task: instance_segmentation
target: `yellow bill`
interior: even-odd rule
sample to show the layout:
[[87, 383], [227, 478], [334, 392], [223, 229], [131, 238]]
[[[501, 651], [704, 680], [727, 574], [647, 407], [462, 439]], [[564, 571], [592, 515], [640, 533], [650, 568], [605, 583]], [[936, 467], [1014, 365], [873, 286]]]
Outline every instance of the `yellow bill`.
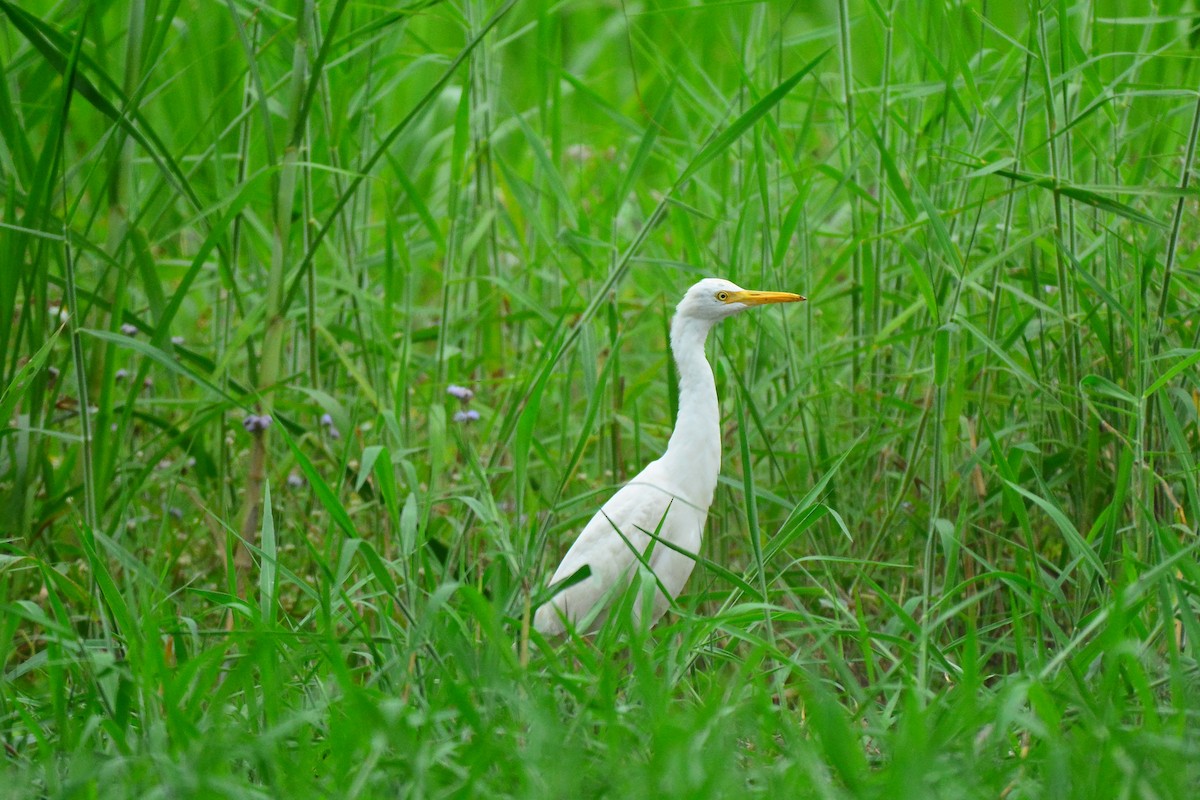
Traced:
[[731, 292], [726, 302], [733, 303], [739, 303], [750, 306], [767, 304], [797, 302], [807, 300], [804, 296], [795, 293], [766, 291], [743, 290], [736, 292]]

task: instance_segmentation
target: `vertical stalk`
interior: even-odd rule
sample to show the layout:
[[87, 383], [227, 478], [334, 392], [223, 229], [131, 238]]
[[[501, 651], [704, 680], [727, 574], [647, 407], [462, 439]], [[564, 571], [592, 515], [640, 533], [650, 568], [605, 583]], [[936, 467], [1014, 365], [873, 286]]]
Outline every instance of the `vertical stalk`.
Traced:
[[[1069, 73], [1068, 50], [1068, 14], [1063, 2], [1059, 0], [1058, 12], [1059, 54], [1060, 74], [1066, 77]], [[1067, 131], [1062, 134], [1062, 147], [1067, 179], [1071, 181], [1074, 177], [1072, 168], [1074, 163], [1071, 132]], [[1069, 202], [1067, 206], [1068, 240], [1072, 255], [1077, 251], [1077, 231], [1075, 221], [1075, 203]], [[1062, 112], [1067, 123], [1071, 120], [1071, 106], [1068, 80], [1063, 80], [1060, 85]]]
[[[1056, 270], [1066, 344], [1066, 386], [1075, 397], [1076, 402], [1065, 404], [1073, 418], [1066, 421], [1075, 442], [1083, 441], [1081, 426], [1083, 412], [1078, 395], [1078, 381], [1079, 347], [1078, 336], [1072, 318], [1074, 308], [1072, 287], [1067, 274], [1067, 262], [1062, 249], [1068, 246], [1063, 236], [1069, 233], [1064, 213], [1062, 194], [1055, 190], [1053, 197], [1057, 246], [1055, 250]], [[1058, 151], [1058, 146], [1055, 141], [1057, 130], [1057, 115], [1054, 107], [1055, 97], [1052, 87], [1044, 13], [1040, 8], [1037, 14], [1038, 43], [1043, 70], [1043, 91], [1047, 130], [1049, 141], [1048, 148], [1051, 176], [1057, 183], [1061, 174]]]
[[[1196, 158], [1197, 143], [1200, 138], [1200, 90], [1199, 88], [1179, 181], [1181, 192], [1177, 200], [1172, 220], [1164, 266], [1163, 284], [1157, 308], [1154, 346], [1156, 354], [1161, 344], [1162, 333], [1167, 313], [1167, 308], [1174, 266], [1187, 196], [1185, 191], [1189, 188], [1192, 166]], [[1193, 347], [1200, 345], [1200, 327], [1198, 327], [1193, 340]]]
[[[473, 255], [470, 267], [476, 275], [485, 275], [490, 279], [498, 279], [500, 243], [499, 214], [492, 213], [495, 209], [495, 172], [491, 155], [492, 117], [497, 96], [493, 45], [497, 34], [489, 33], [485, 44], [472, 52], [470, 74], [474, 87], [471, 98], [471, 124], [475, 161], [475, 195], [476, 217], [489, 215], [488, 234], [482, 249], [484, 264], [477, 264]], [[478, 341], [476, 351], [480, 356], [494, 363], [505, 363], [503, 334], [499, 325], [476, 326]], [[494, 307], [497, 295], [493, 292], [483, 293], [476, 291], [475, 301], [483, 318], [502, 317]], [[488, 19], [488, 4], [480, 2], [475, 5], [472, 24], [472, 33]]]
[[[119, 266], [115, 271], [105, 270], [99, 293], [112, 299], [109, 330], [118, 330], [125, 310], [132, 264], [120, 254], [129, 241], [130, 219], [137, 216], [131, 209], [134, 189], [134, 140], [122, 131], [114, 135], [110, 176], [107, 182], [108, 221], [105, 250]], [[123, 88], [132, 112], [138, 105], [138, 87], [143, 50], [146, 12], [144, 0], [131, 0], [125, 42]], [[88, 385], [97, 389], [97, 430], [108, 430], [112, 413], [112, 396], [114, 392], [114, 345], [106, 344], [97, 348], [97, 354], [88, 365]], [[123, 445], [116, 437], [101, 436], [93, 442], [94, 454], [93, 471], [99, 486], [108, 486]]]
[[[365, 252], [365, 245], [357, 239], [353, 221], [367, 218], [369, 214], [371, 181], [367, 181], [353, 196], [349, 204], [337, 213], [337, 229], [350, 281], [360, 291], [348, 293], [353, 326], [362, 342], [368, 340], [359, 299], [365, 292], [367, 279], [366, 268], [360, 263], [359, 252]], [[310, 351], [310, 378], [313, 388], [319, 388], [318, 364], [315, 325], [315, 268], [311, 258], [307, 260], [305, 279], [309, 288], [308, 311], [306, 334]], [[369, 103], [364, 103], [359, 124], [359, 161], [369, 152], [374, 129]], [[339, 126], [334, 120], [327, 75], [323, 72], [313, 78], [323, 86], [320, 101], [331, 138]], [[341, 156], [337, 146], [329, 146], [328, 153], [330, 164], [337, 169], [331, 176], [337, 195], [341, 196], [345, 190], [345, 181], [341, 172]], [[375, 51], [372, 47], [363, 60], [367, 76], [361, 92], [362, 97], [369, 98], [373, 90], [372, 81]], [[312, 19], [312, 38], [315, 46], [324, 47], [328, 37], [333, 31], [321, 31], [319, 15]], [[381, 381], [382, 374], [371, 369], [376, 363], [373, 359], [365, 367], [377, 386]], [[305, 253], [311, 248], [311, 237], [307, 222], [311, 217], [306, 214], [305, 241]], [[334, 382], [340, 365], [336, 360], [331, 369], [330, 381]], [[330, 26], [336, 26], [339, 16], [336, 11]], [[340, 321], [344, 322], [345, 312], [339, 312]], [[362, 226], [361, 230], [365, 238], [367, 226]], [[311, 170], [305, 169], [306, 176], [311, 178]], [[312, 182], [306, 179], [306, 186]]]
[[[852, 82], [852, 60], [848, 0], [840, 0], [838, 7], [843, 93], [847, 126], [848, 167], [847, 180], [857, 184], [857, 167], [858, 159], [855, 141], [856, 122], [854, 106], [854, 94]], [[851, 193], [850, 199], [851, 211], [852, 262], [851, 314], [852, 336], [856, 342], [861, 342], [863, 335], [862, 286], [862, 257], [859, 239], [859, 227], [860, 205], [856, 193]], [[860, 373], [861, 348], [857, 346], [853, 348], [852, 365], [852, 384], [857, 385]], [[872, 302], [878, 302], [878, 297], [874, 297]]]
[[[233, 284], [240, 258], [243, 221], [243, 214], [238, 214], [231, 223], [228, 272], [230, 285], [226, 286], [217, 283], [217, 296], [214, 303], [217, 319], [216, 332], [218, 352], [227, 352], [234, 320]], [[249, 111], [254, 102], [254, 84], [251, 74], [248, 70], [243, 87], [241, 112], [238, 133], [235, 186], [243, 186], [248, 174], [251, 119]], [[221, 415], [223, 420], [217, 430], [217, 445], [215, 449], [220, 455], [217, 466], [220, 495], [218, 506], [222, 519], [230, 517], [234, 500], [230, 478], [227, 471], [230, 458], [225, 415]], [[256, 19], [247, 47], [247, 55], [251, 58], [258, 39], [261, 22]], [[220, 383], [222, 389], [227, 389], [229, 382], [229, 370], [221, 370]]]
[[[1026, 119], [1027, 102], [1033, 55], [1031, 51], [1026, 54], [1023, 82], [1018, 109], [1018, 118], [1013, 156], [1015, 171], [1021, 172]], [[990, 284], [992, 301], [989, 311], [987, 332], [990, 339], [996, 339], [999, 321], [999, 284], [1001, 263], [998, 259], [994, 266]], [[1009, 180], [1009, 191], [1005, 200], [1004, 223], [1001, 233], [999, 253], [1006, 252], [1013, 220], [1016, 196], [1016, 178]], [[987, 397], [987, 386], [985, 382], [983, 397]], [[991, 373], [985, 370], [985, 381]]]
[[[1154, 333], [1150, 343], [1150, 358], [1156, 357], [1162, 345], [1164, 325], [1167, 314], [1174, 264], [1176, 257], [1191, 171], [1196, 155], [1197, 143], [1200, 138], [1200, 92], [1198, 92], [1179, 182], [1181, 193], [1177, 200], [1172, 220], [1164, 266], [1163, 283], [1157, 307]], [[1144, 427], [1139, 428], [1138, 444], [1143, 447], [1148, 437], [1154, 437], [1155, 402], [1164, 402], [1165, 392], [1139, 402], [1140, 421]], [[1143, 489], [1148, 495], [1143, 498], [1143, 508], [1154, 509], [1155, 475], [1156, 471], [1152, 463], [1142, 467], [1144, 452], [1135, 461], [1137, 474], [1145, 473]], [[1146, 527], [1146, 514], [1141, 514], [1137, 527], [1139, 534], [1139, 556], [1144, 557], [1149, 544], [1151, 533]], [[1200, 345], [1200, 328], [1193, 338], [1193, 347]], [[1139, 382], [1138, 387], [1144, 387], [1146, 382]]]
[[[873, 273], [873, 294], [875, 299], [872, 309], [871, 328], [874, 333], [882, 328], [883, 267], [886, 252], [890, 250], [884, 236], [888, 213], [888, 192], [885, 187], [885, 169], [884, 160], [889, 144], [889, 128], [890, 78], [893, 51], [895, 0], [886, 11], [884, 57], [882, 66], [879, 119], [880, 155], [877, 172], [879, 208], [876, 220], [876, 249]], [[873, 368], [873, 389], [877, 377]]]
[[[85, 521], [91, 530], [98, 529], [98, 519], [93, 460], [94, 452], [88, 382], [82, 341], [80, 333], [74, 254], [71, 247], [68, 215], [64, 213], [63, 228], [64, 287], [67, 307], [69, 311], [68, 324], [78, 400], [81, 443]], [[66, 206], [65, 167], [62, 173], [64, 209]], [[60, 164], [65, 165], [65, 152], [60, 155]]]
[[[75, 264], [71, 243], [71, 208], [67, 199], [66, 132], [73, 96], [76, 73], [91, 9], [88, 3], [84, 10], [63, 83], [59, 122], [54, 143], [62, 206], [62, 235], [64, 266], [64, 287], [74, 371], [77, 387], [81, 442], [85, 520], [90, 534], [98, 528], [98, 519], [94, 477], [93, 448], [87, 373], [80, 330], [80, 309], [77, 298]], [[47, 196], [47, 211], [51, 205], [52, 189]], [[50, 170], [52, 188], [55, 171], [53, 164]]]
[[[63, 210], [62, 220], [65, 296], [67, 305], [73, 368], [77, 386], [83, 473], [84, 510], [86, 528], [85, 539], [91, 541], [99, 527], [93, 457], [93, 447], [87, 374], [80, 329], [80, 314], [76, 289], [75, 261], [71, 245], [71, 208], [67, 201], [66, 132], [80, 57], [92, 9], [89, 2], [84, 8], [64, 78], [59, 118], [53, 133], [56, 139], [53, 143], [54, 153], [48, 176], [46, 204], [48, 212], [51, 202], [54, 174], [58, 172]], [[109, 609], [97, 580], [93, 577], [91, 590], [104, 640], [109, 649], [113, 649], [114, 638]]]
[[[316, 339], [316, 300], [315, 263], [309, 262], [306, 277], [307, 301], [305, 320], [305, 336], [309, 387], [314, 390], [320, 388], [319, 360]], [[302, 196], [303, 210], [303, 219], [301, 228], [302, 246], [306, 253], [311, 245], [311, 229], [310, 222], [314, 217], [312, 170], [305, 167]], [[311, 142], [311, 128], [304, 138]], [[314, 27], [317, 20], [313, 20]], [[331, 156], [334, 151], [331, 147]]]
[[[256, 385], [258, 413], [269, 418], [273, 404], [273, 393], [280, 376], [286, 329], [284, 314], [285, 282], [289, 258], [291, 221], [298, 171], [298, 153], [305, 128], [298, 119], [303, 102], [307, 62], [309, 24], [312, 18], [312, 0], [298, 0], [297, 29], [288, 99], [288, 123], [286, 129], [290, 138], [281, 159], [273, 211], [273, 234], [270, 267], [266, 290], [265, 330]], [[260, 516], [267, 454], [268, 429], [259, 429], [253, 437], [240, 530], [244, 542], [254, 542]], [[249, 550], [243, 546], [238, 549], [235, 560], [239, 576], [238, 594], [245, 597], [246, 577], [250, 566]]]

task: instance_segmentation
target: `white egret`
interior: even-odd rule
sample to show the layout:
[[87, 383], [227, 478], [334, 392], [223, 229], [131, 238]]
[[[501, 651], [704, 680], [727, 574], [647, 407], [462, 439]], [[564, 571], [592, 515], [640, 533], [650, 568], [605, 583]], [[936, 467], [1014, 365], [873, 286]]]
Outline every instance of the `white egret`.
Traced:
[[[671, 324], [670, 345], [679, 373], [678, 419], [663, 456], [648, 465], [604, 504], [573, 543], [552, 577], [551, 584], [567, 579], [586, 565], [591, 575], [555, 595], [537, 610], [533, 625], [545, 636], [559, 635], [566, 630], [565, 619], [575, 626], [590, 616], [597, 606], [608, 601], [628, 583], [653, 540], [651, 533], [660, 537], [646, 562], [658, 580], [650, 622], [656, 621], [670, 605], [662, 589], [677, 597], [694, 567], [694, 559], [663, 544], [667, 542], [690, 554], [699, 552], [703, 529], [718, 479], [721, 456], [721, 429], [714, 375], [704, 353], [708, 333], [717, 322], [757, 305], [803, 301], [804, 297], [792, 293], [745, 290], [725, 279], [707, 278], [692, 286], [678, 305]], [[595, 615], [588, 630], [596, 630], [608, 613], [606, 608]], [[635, 622], [642, 614], [640, 595], [634, 603]]]

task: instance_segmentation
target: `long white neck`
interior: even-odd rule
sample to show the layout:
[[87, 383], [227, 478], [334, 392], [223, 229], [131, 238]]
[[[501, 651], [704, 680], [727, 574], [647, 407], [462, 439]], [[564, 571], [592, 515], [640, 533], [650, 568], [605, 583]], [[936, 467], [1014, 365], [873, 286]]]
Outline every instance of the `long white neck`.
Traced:
[[676, 424], [665, 453], [660, 460], [686, 491], [686, 500], [704, 508], [711, 504], [720, 468], [721, 450], [720, 420], [714, 376], [704, 352], [705, 344], [712, 322], [676, 314], [671, 324], [671, 345], [679, 375], [679, 406]]

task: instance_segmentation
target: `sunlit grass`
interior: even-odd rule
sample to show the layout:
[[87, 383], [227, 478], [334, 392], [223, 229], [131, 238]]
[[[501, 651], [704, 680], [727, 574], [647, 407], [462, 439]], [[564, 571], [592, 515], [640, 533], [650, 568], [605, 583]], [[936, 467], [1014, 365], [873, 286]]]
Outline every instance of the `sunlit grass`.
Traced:
[[[1188, 4], [830, 3], [823, 5], [448, 3], [389, 9], [373, 4], [0, 3], [0, 425], [0, 714], [5, 796], [407, 796], [1194, 797], [1200, 789], [1196, 520], [1200, 518], [1195, 148], [1200, 135], [1196, 21]], [[546, 642], [528, 628], [530, 609], [563, 549], [610, 492], [665, 447], [677, 399], [665, 335], [673, 305], [693, 281], [710, 274], [810, 298], [718, 328], [710, 346], [724, 420], [724, 467], [699, 564], [676, 610], [648, 632], [618, 613], [594, 639]]]

